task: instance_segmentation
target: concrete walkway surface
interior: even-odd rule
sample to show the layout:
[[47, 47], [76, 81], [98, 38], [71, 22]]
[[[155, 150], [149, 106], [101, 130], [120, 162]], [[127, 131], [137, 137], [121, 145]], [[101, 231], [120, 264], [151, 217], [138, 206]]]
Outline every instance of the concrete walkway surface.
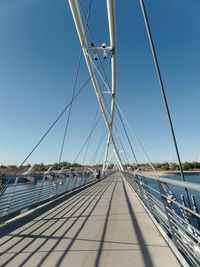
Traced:
[[26, 216], [23, 220], [15, 222], [5, 228], [3, 235], [0, 241], [0, 266], [15, 267], [56, 267], [60, 266], [67, 267], [153, 267], [176, 267], [181, 266], [172, 252], [158, 231], [141, 205], [134, 193], [126, 182], [119, 174], [115, 174], [98, 183], [59, 203], [55, 203], [51, 205], [51, 209], [43, 211], [37, 211], [32, 215]]

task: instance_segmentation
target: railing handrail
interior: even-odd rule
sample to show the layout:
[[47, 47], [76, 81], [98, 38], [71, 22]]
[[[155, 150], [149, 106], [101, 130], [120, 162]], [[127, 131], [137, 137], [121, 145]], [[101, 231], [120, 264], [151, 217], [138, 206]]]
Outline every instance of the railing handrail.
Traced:
[[173, 179], [166, 178], [159, 176], [161, 177], [155, 177], [151, 175], [147, 175], [142, 173], [143, 174], [134, 174], [134, 172], [126, 171], [123, 172], [130, 173], [131, 175], [135, 175], [144, 177], [152, 180], [162, 182], [160, 183], [165, 183], [173, 185], [180, 187], [189, 189], [197, 191], [200, 191], [200, 184], [196, 183], [186, 182]]
[[[7, 183], [6, 189], [4, 191], [0, 196], [0, 223], [2, 223], [9, 218], [26, 210], [40, 205], [40, 203], [47, 202], [50, 200], [55, 199], [61, 195], [70, 193], [70, 192], [93, 183], [96, 179], [95, 175], [91, 172], [87, 171], [71, 172], [76, 176], [69, 176], [67, 172], [63, 173], [59, 173], [52, 177], [52, 179], [46, 179], [48, 176], [48, 174], [44, 174], [42, 180], [36, 180], [36, 182], [30, 182], [30, 186], [32, 183], [32, 186], [25, 188], [18, 188], [18, 185], [26, 185], [26, 183], [18, 183], [20, 177], [16, 177], [14, 185]], [[112, 174], [108, 171], [105, 176]], [[10, 190], [6, 191], [7, 187]], [[26, 175], [30, 177], [33, 175]], [[44, 183], [47, 182], [47, 184]]]
[[[173, 185], [179, 187], [191, 189], [196, 191], [200, 191], [200, 185], [196, 183], [185, 182], [159, 177], [155, 177], [151, 175], [147, 175], [142, 173], [138, 174], [129, 171], [121, 173], [134, 190], [147, 212], [158, 228], [170, 247], [172, 249], [183, 266], [191, 266], [200, 267], [200, 216], [194, 199], [192, 207], [187, 207], [184, 202], [184, 196], [180, 198], [177, 196], [177, 192], [172, 192], [169, 185]], [[154, 181], [153, 186], [150, 186], [150, 181]], [[155, 194], [154, 186], [158, 189]]]

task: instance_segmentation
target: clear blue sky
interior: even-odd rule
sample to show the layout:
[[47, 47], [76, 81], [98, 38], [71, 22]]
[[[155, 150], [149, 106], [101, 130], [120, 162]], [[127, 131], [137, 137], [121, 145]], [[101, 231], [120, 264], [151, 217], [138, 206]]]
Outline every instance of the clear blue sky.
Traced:
[[[80, 47], [67, 0], [0, 0], [0, 112], [1, 116], [0, 131], [0, 164], [20, 164], [25, 157], [71, 98], [71, 94]], [[153, 0], [147, 1], [147, 9], [169, 103], [182, 159], [192, 161], [200, 158], [200, 125], [199, 121], [200, 103], [200, 2], [196, 0], [190, 0], [179, 1], [175, 0], [163, 1]], [[132, 125], [138, 134], [152, 161], [175, 161], [176, 159], [168, 124], [150, 51], [138, 0], [128, 1], [116, 1], [117, 29], [117, 99]], [[90, 83], [74, 104], [72, 110], [72, 117], [62, 160], [73, 161], [90, 130], [97, 106], [94, 92]], [[57, 162], [59, 155], [67, 112], [50, 134], [27, 162]], [[90, 21], [90, 26], [94, 36], [96, 44], [108, 43], [108, 34], [105, 1], [93, 1], [92, 14]], [[95, 149], [103, 127], [103, 121], [101, 121], [92, 139], [87, 162]], [[83, 61], [78, 84], [78, 90], [88, 77], [87, 69]], [[146, 161], [145, 157], [133, 141], [139, 161]], [[89, 0], [82, 1], [86, 12]]]

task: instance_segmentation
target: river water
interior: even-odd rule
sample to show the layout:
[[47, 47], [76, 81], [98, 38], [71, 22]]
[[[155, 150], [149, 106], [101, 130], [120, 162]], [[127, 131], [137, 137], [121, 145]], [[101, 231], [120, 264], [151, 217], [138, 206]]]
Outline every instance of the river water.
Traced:
[[[170, 189], [177, 198], [179, 201], [180, 199], [180, 195], [185, 193], [185, 192], [184, 188], [171, 185], [169, 185]], [[185, 175], [185, 181], [187, 182], [196, 183], [200, 184], [200, 175], [198, 174], [187, 174], [189, 175]], [[198, 205], [200, 208], [200, 192], [188, 189], [189, 196], [194, 195]], [[177, 180], [182, 181], [181, 176], [182, 175], [171, 175], [167, 176], [162, 176], [162, 177], [174, 180]], [[149, 179], [148, 184], [155, 188], [156, 187], [156, 183], [155, 182], [151, 180], [151, 182]]]

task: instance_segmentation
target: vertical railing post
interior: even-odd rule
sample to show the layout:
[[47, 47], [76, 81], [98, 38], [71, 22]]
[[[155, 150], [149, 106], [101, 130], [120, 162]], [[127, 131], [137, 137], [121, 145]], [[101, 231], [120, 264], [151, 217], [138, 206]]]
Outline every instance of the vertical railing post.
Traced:
[[9, 214], [10, 209], [12, 208], [12, 204], [16, 189], [16, 188], [18, 181], [18, 177], [16, 177], [15, 180], [13, 187], [14, 186], [12, 193], [9, 195], [11, 196], [7, 210], [5, 211], [7, 215], [8, 214]]
[[55, 195], [57, 195], [59, 190], [59, 186], [60, 176], [58, 173], [56, 184], [56, 191]]
[[77, 180], [79, 181], [78, 186], [79, 188], [81, 186], [83, 182], [85, 177], [84, 174], [85, 173], [81, 173], [79, 177], [81, 179]]
[[36, 203], [39, 203], [41, 199], [42, 192], [45, 179], [45, 175], [43, 175], [43, 177], [41, 185], [39, 192], [38, 201], [37, 199]]
[[174, 226], [171, 221], [172, 219], [170, 218], [168, 209], [171, 209], [171, 207], [167, 200], [166, 196], [165, 198], [166, 193], [161, 182], [159, 181], [157, 181], [157, 183], [160, 193], [161, 197], [164, 207], [166, 215], [168, 222], [170, 230], [171, 228], [172, 239], [176, 247], [178, 248], [180, 247], [178, 241], [177, 243], [176, 232], [174, 229]]
[[76, 188], [77, 181], [79, 177], [80, 176], [76, 176], [74, 186], [73, 190], [74, 189]]
[[53, 186], [52, 197], [55, 196], [56, 196], [57, 192], [57, 173], [54, 178], [53, 176], [52, 184]]
[[72, 178], [70, 174], [69, 173], [67, 185], [66, 187], [68, 191], [69, 190], [71, 178]]
[[70, 176], [69, 178], [66, 174], [66, 181], [65, 179], [66, 183], [66, 184], [64, 192], [67, 192], [69, 183]]
[[86, 184], [87, 176], [87, 172], [84, 172], [83, 175], [84, 176], [83, 181], [81, 184], [81, 186], [85, 185]]
[[[97, 180], [96, 179], [96, 178], [94, 174], [93, 174], [91, 175], [90, 176], [90, 180], [89, 178], [90, 182]], [[89, 182], [89, 181], [88, 180], [88, 182]]]
[[144, 185], [144, 187], [143, 187], [145, 191], [147, 199], [148, 207], [152, 215], [153, 213], [153, 207], [150, 197], [150, 192], [147, 181], [146, 180], [142, 175], [141, 178], [141, 179]]
[[132, 178], [133, 176], [132, 180], [132, 184], [135, 191], [136, 193], [137, 191], [138, 196], [142, 197], [141, 196], [141, 193], [140, 188], [138, 176], [135, 174], [133, 174]]

